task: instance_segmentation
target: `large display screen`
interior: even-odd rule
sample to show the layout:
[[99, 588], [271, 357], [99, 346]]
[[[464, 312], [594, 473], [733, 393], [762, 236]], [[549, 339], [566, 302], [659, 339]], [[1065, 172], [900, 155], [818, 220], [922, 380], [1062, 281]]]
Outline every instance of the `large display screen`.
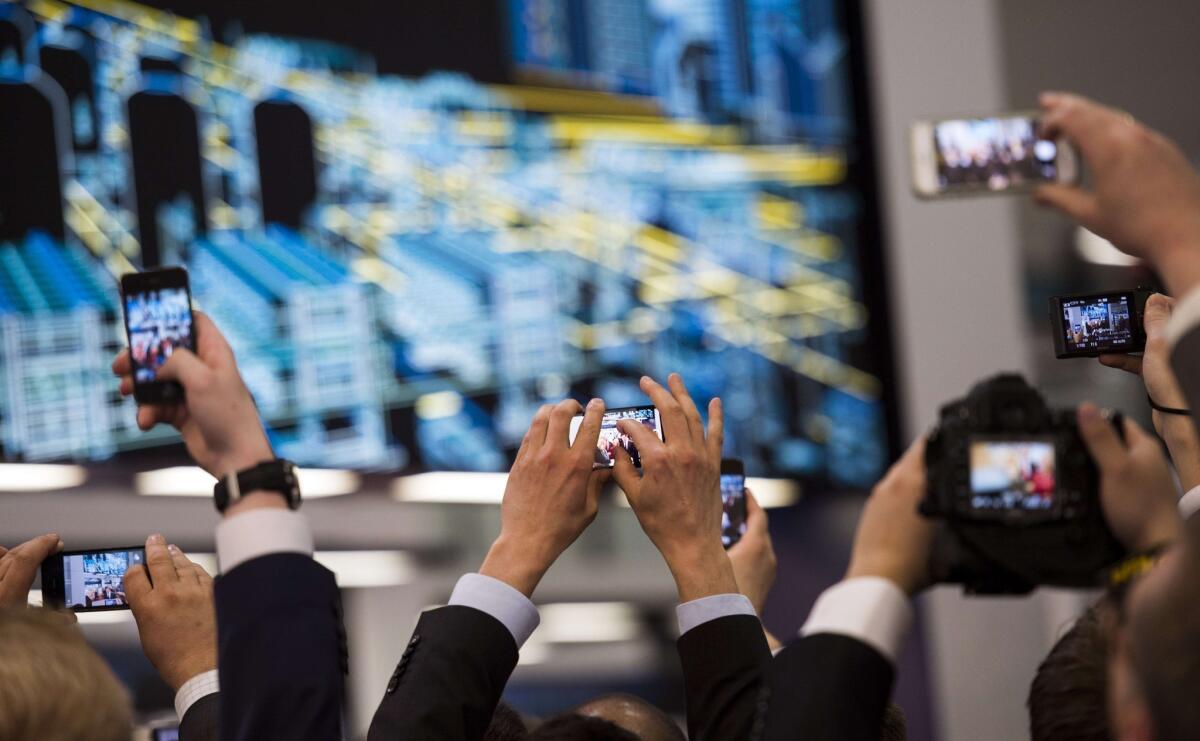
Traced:
[[[724, 399], [726, 452], [757, 472], [854, 487], [871, 485], [888, 461], [890, 356], [878, 267], [877, 218], [861, 177], [866, 141], [852, 69], [857, 51], [842, 4], [829, 0], [504, 0], [495, 16], [510, 67], [486, 84], [449, 70], [409, 78], [376, 73], [369, 46], [284, 36], [310, 8], [298, 8], [279, 31], [229, 22], [240, 6], [221, 2], [221, 22], [206, 22], [120, 1], [30, 4], [30, 43], [0, 45], [0, 110], [6, 132], [53, 128], [60, 152], [28, 151], [21, 162], [60, 162], [62, 218], [31, 224], [0, 220], [0, 440], [5, 460], [138, 460], [147, 448], [178, 443], [169, 429], [141, 433], [106, 368], [123, 341], [116, 276], [138, 268], [177, 264], [189, 269], [194, 304], [227, 334], [279, 455], [306, 465], [388, 471], [506, 470], [537, 406], [564, 398], [602, 396], [610, 408], [646, 404], [637, 379], [682, 372], [701, 409], [714, 394]], [[43, 181], [55, 168], [28, 164], [4, 177]], [[394, 14], [427, 12], [413, 5], [378, 10]], [[0, 214], [32, 204], [0, 203]]]

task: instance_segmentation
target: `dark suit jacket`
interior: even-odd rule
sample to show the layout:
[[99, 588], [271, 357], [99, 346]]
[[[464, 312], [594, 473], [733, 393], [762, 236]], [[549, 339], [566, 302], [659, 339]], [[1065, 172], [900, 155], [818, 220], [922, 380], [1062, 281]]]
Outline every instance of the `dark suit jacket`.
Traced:
[[180, 721], [179, 732], [180, 741], [216, 741], [219, 737], [219, 693], [212, 693], [198, 700], [189, 708]]
[[450, 605], [423, 613], [390, 681], [369, 730], [368, 741], [455, 741], [483, 738], [507, 681], [517, 663], [518, 650], [512, 635], [503, 624], [488, 614], [470, 607]]
[[802, 638], [775, 657], [767, 673], [766, 709], [761, 728], [752, 736], [770, 741], [878, 741], [884, 712], [889, 699], [894, 678], [894, 668], [886, 658], [867, 644], [849, 637], [833, 634], [816, 634]]
[[677, 645], [683, 669], [689, 737], [693, 741], [722, 741], [750, 738], [757, 714], [765, 671], [772, 658], [759, 618], [746, 615], [733, 615], [713, 620], [693, 628], [679, 638]]
[[214, 585], [218, 633], [218, 658], [221, 701], [219, 728], [222, 741], [340, 740], [346, 651], [340, 599], [334, 574], [307, 556], [291, 553], [270, 554], [244, 563], [217, 579]]

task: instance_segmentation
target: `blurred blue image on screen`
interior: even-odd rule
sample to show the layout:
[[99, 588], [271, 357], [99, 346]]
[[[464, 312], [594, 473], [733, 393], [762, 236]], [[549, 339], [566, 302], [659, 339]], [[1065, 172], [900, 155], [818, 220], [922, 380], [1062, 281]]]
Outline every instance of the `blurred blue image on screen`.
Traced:
[[140, 383], [154, 382], [157, 371], [177, 347], [191, 347], [192, 316], [187, 290], [183, 288], [166, 288], [131, 294], [125, 297], [125, 310], [127, 319], [130, 349], [136, 381]]
[[[34, 110], [6, 125], [64, 127], [61, 179], [61, 218], [0, 239], [0, 449], [5, 460], [127, 460], [136, 465], [147, 447], [178, 442], [164, 430], [147, 437], [136, 428], [132, 401], [120, 399], [106, 367], [124, 337], [115, 278], [125, 272], [175, 263], [188, 268], [193, 298], [231, 343], [277, 454], [305, 465], [391, 471], [506, 470], [536, 409], [545, 402], [601, 396], [610, 408], [648, 403], [637, 379], [680, 371], [702, 410], [714, 395], [724, 400], [726, 451], [757, 472], [855, 487], [873, 484], [888, 456], [883, 300], [864, 289], [864, 266], [881, 247], [865, 235], [876, 217], [852, 172], [863, 151], [844, 12], [836, 0], [501, 0], [498, 32], [510, 54], [502, 85], [440, 70], [413, 79], [378, 73], [372, 56], [354, 45], [283, 37], [262, 29], [214, 40], [211, 24], [123, 0], [106, 3], [30, 5], [38, 54], [12, 73], [68, 114], [40, 124]], [[161, 297], [131, 297], [143, 322], [130, 338], [148, 379], [183, 329]], [[32, 183], [44, 167], [12, 175]]]
[[178, 727], [172, 727], [168, 728], [158, 728], [153, 730], [152, 735], [152, 741], [179, 741], [180, 736]]

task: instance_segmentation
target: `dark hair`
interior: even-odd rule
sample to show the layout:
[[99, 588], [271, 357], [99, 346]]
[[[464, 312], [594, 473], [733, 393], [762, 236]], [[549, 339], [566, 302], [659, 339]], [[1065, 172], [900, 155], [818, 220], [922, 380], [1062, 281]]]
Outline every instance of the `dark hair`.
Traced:
[[529, 739], [533, 741], [640, 741], [639, 737], [609, 721], [601, 718], [584, 716], [572, 711], [556, 715], [545, 722], [530, 734]]
[[901, 708], [894, 703], [889, 703], [885, 709], [881, 726], [880, 741], [907, 741], [907, 727], [906, 718]]
[[1131, 606], [1127, 628], [1130, 659], [1152, 719], [1157, 737], [1161, 739], [1200, 739], [1200, 704], [1196, 700], [1196, 689], [1200, 684], [1200, 543], [1193, 532], [1179, 554], [1182, 563], [1174, 564], [1169, 583]]
[[1107, 686], [1107, 644], [1106, 621], [1113, 608], [1107, 599], [1102, 599], [1089, 608], [1057, 642], [1039, 666], [1030, 688], [1027, 702], [1030, 718], [1030, 741], [1110, 741], [1106, 706]]
[[502, 701], [496, 707], [488, 728], [483, 737], [483, 741], [523, 741], [529, 737], [529, 732], [522, 718], [510, 705]]

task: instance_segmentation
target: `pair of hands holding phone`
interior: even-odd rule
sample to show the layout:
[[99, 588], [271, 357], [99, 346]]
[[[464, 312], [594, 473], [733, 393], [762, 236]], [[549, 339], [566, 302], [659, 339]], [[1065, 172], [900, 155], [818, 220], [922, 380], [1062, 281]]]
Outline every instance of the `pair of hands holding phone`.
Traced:
[[[572, 399], [539, 409], [524, 439], [510, 472], [502, 506], [501, 529], [479, 572], [506, 582], [529, 597], [551, 564], [595, 519], [600, 491], [612, 477], [623, 489], [644, 531], [662, 554], [676, 582], [681, 602], [738, 590], [733, 570], [721, 542], [720, 462], [723, 437], [723, 419], [720, 399], [711, 400], [707, 429], [679, 374], [670, 374], [667, 388], [644, 376], [639, 385], [659, 410], [664, 440], [634, 420], [619, 420], [618, 429], [630, 437], [640, 454], [643, 470], [640, 476], [627, 453], [618, 447], [613, 469], [592, 469], [605, 404], [593, 398], [585, 409]], [[582, 412], [584, 417], [573, 444], [567, 441], [571, 419]]]

